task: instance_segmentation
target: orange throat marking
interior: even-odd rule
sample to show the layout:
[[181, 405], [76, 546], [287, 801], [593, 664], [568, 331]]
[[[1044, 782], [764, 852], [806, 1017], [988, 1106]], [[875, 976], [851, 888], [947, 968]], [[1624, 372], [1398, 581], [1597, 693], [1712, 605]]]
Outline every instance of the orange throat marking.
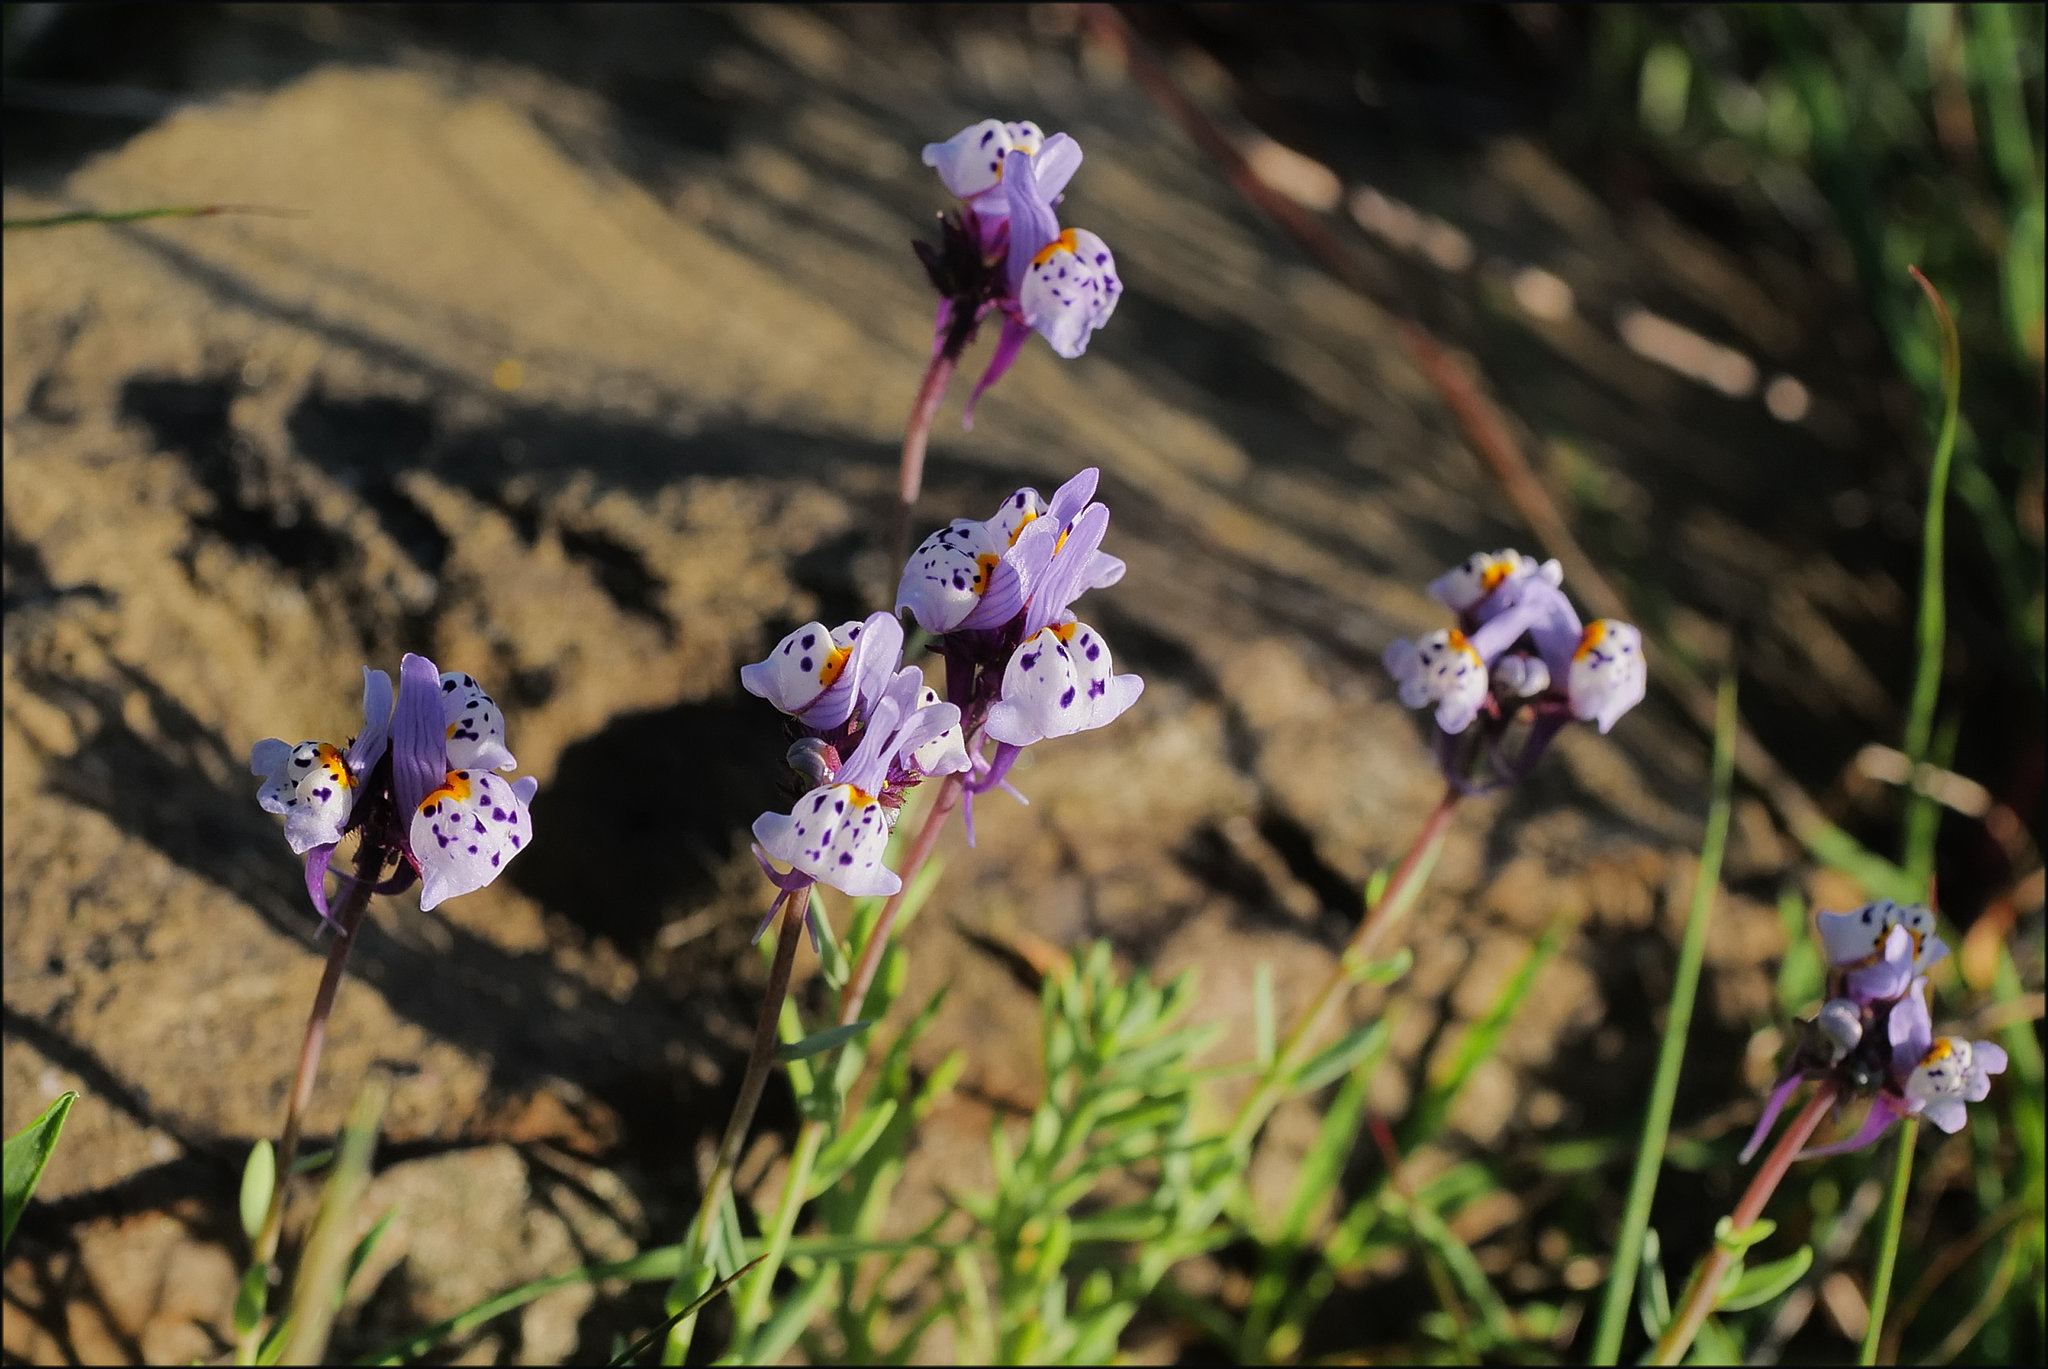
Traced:
[[1074, 229], [1066, 229], [1033, 256], [1030, 264], [1035, 266], [1044, 264], [1062, 250], [1078, 256], [1078, 248]]
[[428, 794], [420, 805], [422, 810], [434, 807], [444, 800], [460, 803], [471, 798], [472, 787], [464, 772], [448, 771], [445, 777], [444, 785]]

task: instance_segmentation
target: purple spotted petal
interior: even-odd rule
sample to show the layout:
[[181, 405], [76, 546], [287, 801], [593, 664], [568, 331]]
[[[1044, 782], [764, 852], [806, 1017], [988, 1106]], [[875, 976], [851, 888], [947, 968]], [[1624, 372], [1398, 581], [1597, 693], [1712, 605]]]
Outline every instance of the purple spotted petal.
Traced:
[[445, 900], [488, 885], [531, 842], [532, 828], [528, 806], [538, 782], [530, 776], [512, 782], [479, 768], [447, 772], [444, 784], [424, 797], [410, 821], [410, 843], [422, 875], [421, 908], [427, 912]]
[[1032, 156], [1013, 150], [1005, 158], [1002, 188], [1007, 201], [1010, 219], [1010, 235], [1006, 266], [1010, 296], [1017, 299], [1034, 256], [1059, 236], [1059, 226], [1050, 202], [1039, 187]]

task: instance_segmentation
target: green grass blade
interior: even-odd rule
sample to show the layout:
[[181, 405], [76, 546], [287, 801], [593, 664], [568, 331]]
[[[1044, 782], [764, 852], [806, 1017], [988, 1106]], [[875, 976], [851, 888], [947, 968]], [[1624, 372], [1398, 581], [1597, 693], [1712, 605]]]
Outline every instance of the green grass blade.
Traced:
[[1901, 1125], [1894, 1168], [1872, 1281], [1868, 1318], [1857, 1361], [1859, 1365], [1874, 1365], [1877, 1359], [1896, 1262], [1918, 1128], [1918, 1120], [1909, 1118]]
[[0, 1247], [8, 1242], [55, 1148], [68, 1113], [78, 1096], [75, 1091], [65, 1091], [28, 1127], [4, 1143], [4, 1156], [0, 1156], [0, 1200], [4, 1200], [4, 1226], [0, 1226]]
[[1719, 690], [1711, 797], [1705, 837], [1653, 1085], [1612, 1268], [1602, 1304], [1590, 1363], [1600, 1366], [1617, 1363], [1640, 1255], [1669, 1130], [1670, 1119], [1703, 960], [1707, 931], [1718, 890], [1720, 869], [1728, 831], [1737, 714], [1735, 676], [1730, 672]]
[[1556, 920], [1540, 938], [1515, 973], [1509, 978], [1485, 1014], [1465, 1032], [1447, 1066], [1433, 1079], [1421, 1095], [1399, 1133], [1399, 1150], [1405, 1155], [1434, 1139], [1444, 1126], [1460, 1092], [1480, 1063], [1491, 1056], [1535, 985], [1543, 968], [1563, 945], [1568, 914]]
[[401, 1365], [427, 1352], [443, 1342], [461, 1336], [556, 1289], [617, 1279], [633, 1282], [670, 1282], [683, 1270], [684, 1247], [679, 1244], [647, 1251], [627, 1259], [584, 1266], [515, 1287], [427, 1328], [401, 1342], [375, 1354], [355, 1361], [359, 1365]]
[[305, 217], [305, 211], [250, 205], [203, 204], [178, 206], [160, 206], [118, 211], [77, 211], [45, 216], [7, 219], [1, 225], [6, 231], [43, 229], [89, 223], [116, 224], [156, 219], [209, 217], [225, 214], [251, 214], [278, 217]]
[[[1903, 745], [1913, 775], [1928, 757], [1944, 653], [1946, 622], [1944, 583], [1946, 498], [1957, 433], [1960, 389], [1960, 347], [1954, 318], [1940, 293], [1915, 266], [1908, 268], [1933, 307], [1941, 338], [1943, 415], [1930, 467], [1927, 503], [1924, 520], [1920, 595], [1916, 631], [1916, 668]], [[1920, 887], [1922, 897], [1931, 868], [1921, 868], [1923, 857], [1919, 851], [1907, 851], [1908, 872]], [[1909, 789], [1908, 828], [1914, 827], [1922, 809], [1931, 810], [1934, 801]], [[1930, 863], [1932, 842], [1927, 840], [1925, 860]]]

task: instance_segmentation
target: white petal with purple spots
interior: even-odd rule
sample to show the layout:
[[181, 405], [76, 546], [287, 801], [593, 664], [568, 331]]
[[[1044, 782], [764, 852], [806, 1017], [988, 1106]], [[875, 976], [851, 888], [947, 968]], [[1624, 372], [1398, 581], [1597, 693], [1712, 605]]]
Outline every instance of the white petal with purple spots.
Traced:
[[285, 835], [295, 855], [339, 841], [353, 810], [358, 785], [340, 749], [326, 742], [305, 741], [295, 747], [271, 737], [256, 744], [251, 753], [251, 773], [267, 776], [258, 793], [259, 804], [267, 811], [285, 816]]
[[1646, 689], [1647, 671], [1640, 631], [1628, 623], [1604, 618], [1587, 626], [1569, 666], [1568, 693], [1574, 717], [1597, 722], [1600, 733], [1608, 733], [1614, 722], [1643, 699]]
[[1018, 303], [1025, 322], [1041, 333], [1060, 356], [1071, 359], [1084, 354], [1093, 331], [1108, 322], [1122, 289], [1111, 252], [1100, 237], [1086, 230], [1069, 229], [1033, 257], [1019, 288]]
[[[801, 626], [783, 638], [765, 660], [741, 667], [740, 678], [744, 688], [787, 714], [801, 713], [840, 675], [852, 637], [842, 644], [837, 634], [815, 620]], [[842, 625], [841, 633], [849, 626], [858, 629], [858, 624]]]
[[505, 731], [503, 713], [472, 676], [448, 671], [440, 676], [448, 762], [451, 769], [477, 768], [511, 771], [518, 765], [504, 743]]
[[926, 631], [936, 635], [955, 630], [979, 604], [1009, 543], [1008, 535], [998, 536], [987, 524], [962, 518], [924, 540], [908, 561], [899, 585], [896, 609], [908, 608]]
[[826, 884], [853, 896], [890, 895], [900, 891], [901, 880], [883, 864], [891, 824], [881, 803], [850, 784], [819, 787], [801, 797], [790, 814], [762, 813], [753, 824], [752, 832], [766, 853]]
[[430, 910], [446, 899], [485, 887], [531, 842], [532, 828], [528, 806], [539, 782], [531, 776], [508, 782], [482, 769], [450, 770], [442, 787], [430, 793], [411, 818], [409, 842], [422, 876], [421, 909]]
[[1445, 733], [1458, 734], [1470, 725], [1487, 696], [1489, 679], [1486, 666], [1464, 635], [1454, 630], [1440, 630], [1414, 642], [1399, 639], [1388, 647], [1382, 660], [1399, 685], [1399, 696], [1405, 707], [1418, 708], [1437, 703], [1436, 720]]

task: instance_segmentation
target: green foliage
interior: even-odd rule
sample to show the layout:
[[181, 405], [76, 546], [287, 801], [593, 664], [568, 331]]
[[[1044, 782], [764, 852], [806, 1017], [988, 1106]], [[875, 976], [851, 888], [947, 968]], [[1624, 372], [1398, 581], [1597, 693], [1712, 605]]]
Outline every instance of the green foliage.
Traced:
[[0, 1247], [10, 1242], [13, 1231], [53, 1153], [69, 1111], [79, 1095], [68, 1090], [54, 1100], [37, 1119], [21, 1132], [5, 1141], [4, 1152], [0, 1152], [0, 1203], [4, 1203], [4, 1216], [0, 1216]]

